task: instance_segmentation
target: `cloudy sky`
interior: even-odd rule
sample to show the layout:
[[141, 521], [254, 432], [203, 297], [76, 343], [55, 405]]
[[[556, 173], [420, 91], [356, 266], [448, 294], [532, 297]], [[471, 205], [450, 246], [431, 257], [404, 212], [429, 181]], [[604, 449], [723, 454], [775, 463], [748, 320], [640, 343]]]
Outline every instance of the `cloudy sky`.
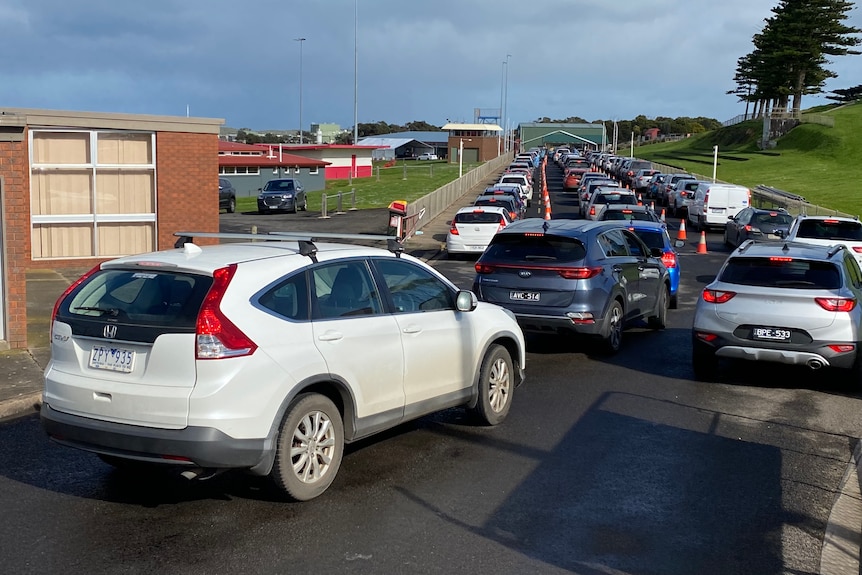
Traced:
[[[331, 122], [351, 129], [357, 116], [360, 123], [425, 121], [438, 126], [450, 121], [473, 122], [475, 109], [499, 109], [504, 95], [510, 125], [542, 118], [629, 119], [637, 115], [709, 117], [724, 120], [744, 112], [744, 105], [729, 95], [737, 59], [752, 50], [752, 39], [778, 0], [563, 0], [532, 2], [506, 0], [185, 0], [0, 0], [0, 107], [12, 107], [224, 118], [226, 126], [256, 130], [297, 128], [301, 114], [303, 124]], [[840, 76], [827, 84], [827, 90], [862, 85], [862, 55], [836, 58], [829, 67]], [[862, 14], [857, 6], [846, 23], [862, 28]], [[808, 96], [803, 107], [827, 102], [822, 96]]]

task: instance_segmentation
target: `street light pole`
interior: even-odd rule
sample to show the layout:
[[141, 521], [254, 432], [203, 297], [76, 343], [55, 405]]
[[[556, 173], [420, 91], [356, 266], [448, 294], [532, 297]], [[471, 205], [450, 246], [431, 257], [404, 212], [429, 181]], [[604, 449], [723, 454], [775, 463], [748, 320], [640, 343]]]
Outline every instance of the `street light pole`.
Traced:
[[[508, 60], [512, 57], [511, 53], [506, 55], [505, 68], [504, 90], [503, 117], [504, 131], [508, 129], [507, 105], [508, 91]], [[506, 139], [505, 150], [509, 151], [509, 147], [508, 134], [504, 133]]]
[[358, 57], [357, 40], [358, 36], [357, 32], [358, 12], [358, 0], [355, 0], [354, 5], [354, 87], [354, 120], [353, 145], [356, 145], [358, 141]]
[[302, 104], [303, 92], [302, 88], [303, 76], [302, 70], [303, 64], [302, 47], [306, 38], [303, 37], [299, 38], [295, 38], [294, 40], [299, 42], [300, 49], [299, 60], [299, 145], [303, 144], [303, 131], [302, 108]]
[[462, 176], [463, 174], [463, 138], [460, 138], [459, 147], [459, 180]]
[[[505, 79], [505, 75], [507, 63], [508, 62], [504, 61], [501, 68], [501, 88], [500, 105], [499, 112], [500, 116], [499, 118], [501, 125], [503, 122], [504, 94]], [[498, 134], [498, 155], [503, 154], [503, 146], [502, 141], [503, 131], [501, 130]]]

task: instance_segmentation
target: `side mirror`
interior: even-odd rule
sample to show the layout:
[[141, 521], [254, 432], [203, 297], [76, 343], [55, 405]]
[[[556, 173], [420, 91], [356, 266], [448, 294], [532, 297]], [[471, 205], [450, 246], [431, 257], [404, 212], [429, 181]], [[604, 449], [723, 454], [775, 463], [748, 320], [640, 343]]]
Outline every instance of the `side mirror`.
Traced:
[[677, 239], [676, 241], [675, 239], [673, 246], [676, 248], [680, 248], [685, 246], [685, 241], [681, 239]]
[[476, 296], [472, 291], [466, 290], [461, 290], [457, 292], [456, 301], [456, 307], [458, 311], [465, 312], [473, 311], [478, 306], [478, 300]]
[[777, 229], [772, 232], [779, 237], [783, 239], [787, 236], [787, 232], [785, 230]]

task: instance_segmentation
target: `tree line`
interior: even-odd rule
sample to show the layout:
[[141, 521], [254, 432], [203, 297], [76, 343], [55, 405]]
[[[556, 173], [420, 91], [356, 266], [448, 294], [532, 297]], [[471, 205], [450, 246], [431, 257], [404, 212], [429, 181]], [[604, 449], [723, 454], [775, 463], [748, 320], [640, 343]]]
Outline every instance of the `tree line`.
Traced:
[[[735, 88], [726, 92], [746, 103], [745, 115], [749, 115], [749, 106], [753, 106], [752, 117], [765, 116], [776, 108], [789, 109], [792, 97], [792, 112], [795, 118], [799, 116], [803, 95], [822, 93], [826, 79], [837, 78], [837, 74], [828, 69], [828, 56], [859, 55], [860, 51], [853, 49], [862, 42], [857, 36], [862, 30], [844, 24], [854, 3], [844, 0], [781, 0], [771, 10], [772, 16], [766, 19], [762, 30], [753, 37], [754, 50], [738, 59], [734, 78]], [[836, 89], [835, 94], [840, 98], [841, 94]]]

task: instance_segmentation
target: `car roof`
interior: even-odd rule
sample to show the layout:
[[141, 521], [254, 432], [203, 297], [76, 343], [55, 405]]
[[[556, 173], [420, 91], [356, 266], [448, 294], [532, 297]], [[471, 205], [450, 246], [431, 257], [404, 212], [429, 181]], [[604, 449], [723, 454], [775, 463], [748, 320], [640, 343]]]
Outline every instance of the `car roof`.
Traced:
[[824, 245], [796, 242], [783, 242], [746, 240], [739, 247], [732, 251], [729, 257], [770, 257], [774, 256], [805, 259], [824, 260], [829, 260], [838, 253], [847, 249], [843, 244]]
[[468, 213], [473, 213], [477, 211], [481, 211], [485, 212], [494, 213], [508, 214], [508, 210], [502, 206], [490, 206], [486, 205], [478, 206], [474, 205], [460, 208], [455, 214]]
[[838, 216], [828, 215], [805, 215], [801, 214], [795, 217], [799, 220], [807, 219], [808, 220], [821, 220], [819, 221], [831, 220], [843, 222], [849, 222], [853, 223], [862, 224], [858, 218], [859, 217]]
[[[152, 270], [169, 269], [178, 272], [182, 271], [202, 273], [211, 275], [214, 271], [232, 264], [238, 264], [275, 258], [280, 258], [278, 265], [288, 271], [301, 268], [314, 263], [309, 257], [302, 254], [300, 243], [294, 240], [275, 239], [270, 241], [266, 234], [260, 234], [261, 241], [243, 241], [201, 246], [188, 242], [179, 248], [120, 257], [104, 262], [101, 267], [107, 269], [137, 267]], [[352, 244], [315, 242], [316, 256], [322, 262], [336, 257], [383, 256], [395, 256], [386, 249]]]
[[618, 225], [621, 222], [566, 219], [546, 220], [537, 217], [533, 217], [515, 221], [499, 231], [498, 234], [518, 233], [516, 234], [533, 233], [572, 236], [579, 236], [591, 232], [597, 232], [609, 228], [626, 227]]

